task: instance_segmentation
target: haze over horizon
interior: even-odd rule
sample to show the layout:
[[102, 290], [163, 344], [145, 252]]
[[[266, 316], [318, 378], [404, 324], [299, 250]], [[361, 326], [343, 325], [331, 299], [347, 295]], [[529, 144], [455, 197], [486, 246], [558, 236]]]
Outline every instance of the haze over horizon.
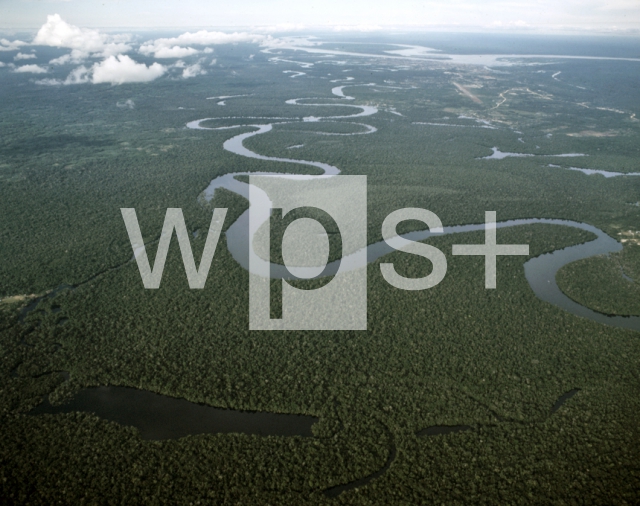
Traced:
[[358, 0], [347, 4], [333, 0], [306, 2], [302, 4], [287, 0], [260, 2], [253, 0], [238, 0], [231, 5], [201, 0], [185, 0], [179, 3], [168, 0], [151, 3], [144, 0], [132, 0], [125, 3], [117, 0], [58, 0], [42, 1], [22, 0], [18, 2], [3, 2], [0, 19], [0, 30], [30, 30], [39, 28], [48, 15], [57, 13], [70, 23], [85, 27], [128, 28], [259, 27], [268, 32], [297, 31], [320, 27], [338, 31], [374, 31], [388, 29], [434, 29], [496, 31], [572, 32], [640, 34], [640, 3], [636, 0], [558, 0], [506, 1], [456, 0], [452, 2], [434, 1], [398, 0], [391, 5], [387, 2]]

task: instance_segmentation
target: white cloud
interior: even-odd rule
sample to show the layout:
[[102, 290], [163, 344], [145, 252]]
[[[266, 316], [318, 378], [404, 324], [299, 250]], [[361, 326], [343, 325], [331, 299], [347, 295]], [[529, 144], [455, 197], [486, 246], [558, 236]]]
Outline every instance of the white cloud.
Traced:
[[190, 47], [172, 46], [174, 47], [158, 47], [152, 44], [142, 45], [139, 50], [143, 54], [149, 55], [152, 54], [157, 58], [181, 58], [201, 53], [198, 50]]
[[52, 86], [67, 85], [89, 83], [89, 72], [91, 71], [84, 66], [80, 66], [72, 71], [67, 77], [64, 81], [57, 79], [49, 78], [35, 81], [36, 84], [43, 85]]
[[198, 63], [195, 64], [190, 66], [188, 66], [183, 70], [182, 77], [186, 79], [188, 78], [195, 77], [201, 75], [203, 75], [207, 73], [206, 71], [202, 69], [201, 65]]
[[47, 79], [42, 79], [34, 81], [36, 85], [37, 84], [39, 85], [54, 86], [58, 86], [64, 84], [64, 82], [60, 80], [51, 78], [45, 78]]
[[313, 36], [288, 36], [276, 38], [273, 38], [269, 36], [263, 41], [262, 45], [267, 47], [280, 48], [287, 48], [293, 45], [298, 47], [303, 46], [308, 47], [319, 46], [323, 43], [319, 41]]
[[49, 71], [45, 68], [35, 64], [30, 64], [32, 65], [25, 65], [14, 69], [14, 72], [21, 73], [46, 73]]
[[259, 42], [266, 37], [260, 34], [244, 32], [225, 33], [223, 32], [211, 32], [202, 30], [195, 33], [187, 32], [177, 37], [173, 38], [156, 39], [153, 43], [165, 46], [176, 45], [186, 45], [191, 44], [208, 46], [209, 45], [223, 44], [245, 42]]
[[80, 28], [67, 23], [57, 14], [47, 16], [47, 21], [40, 29], [33, 41], [33, 45], [41, 45], [74, 49], [89, 53], [97, 53], [104, 56], [112, 55], [125, 52], [131, 50], [131, 46], [125, 43], [129, 36], [110, 36], [91, 29]]
[[23, 53], [19, 52], [14, 56], [14, 60], [16, 61], [20, 60], [35, 59], [36, 55], [32, 53]]
[[3, 67], [7, 65], [3, 62], [0, 62], [0, 67]]
[[162, 75], [166, 72], [167, 68], [159, 63], [154, 63], [150, 66], [136, 62], [126, 55], [119, 55], [117, 56], [110, 56], [102, 62], [94, 64], [92, 71], [93, 74], [92, 79], [93, 84], [102, 83], [121, 84], [135, 82], [146, 82], [154, 80]]
[[[116, 56], [110, 56], [101, 62], [94, 64], [90, 69], [83, 65], [78, 67], [71, 72], [64, 81], [57, 79], [45, 79], [36, 81], [37, 84], [46, 85], [68, 85], [90, 83], [96, 84], [103, 83], [118, 84], [138, 82], [149, 82], [161, 76], [167, 71], [168, 68], [156, 62], [149, 66], [136, 62], [126, 55], [120, 55]], [[36, 67], [34, 64], [26, 67]]]
[[0, 51], [11, 51], [18, 50], [22, 46], [26, 45], [29, 43], [18, 40], [10, 41], [4, 38], [0, 40]]
[[[197, 54], [202, 52], [190, 46], [196, 45], [207, 46], [212, 45], [245, 42], [261, 42], [267, 37], [261, 34], [244, 32], [227, 33], [221, 32], [213, 32], [202, 30], [194, 33], [188, 32], [172, 38], [161, 38], [149, 41], [140, 46], [140, 52], [147, 55], [153, 54], [157, 58], [179, 58]], [[210, 52], [205, 49], [204, 52]]]
[[67, 77], [64, 83], [65, 85], [76, 84], [80, 84], [89, 82], [89, 70], [84, 66], [80, 66], [73, 70]]
[[89, 57], [89, 53], [76, 49], [72, 49], [71, 53], [63, 55], [57, 58], [50, 60], [49, 64], [56, 65], [61, 65], [70, 63], [74, 64], [78, 64], [80, 63]]
[[208, 72], [201, 67], [206, 58], [200, 58], [197, 63], [191, 65], [187, 65], [183, 60], [179, 60], [168, 68], [174, 68], [183, 69], [182, 77], [186, 79], [200, 75], [204, 75]]

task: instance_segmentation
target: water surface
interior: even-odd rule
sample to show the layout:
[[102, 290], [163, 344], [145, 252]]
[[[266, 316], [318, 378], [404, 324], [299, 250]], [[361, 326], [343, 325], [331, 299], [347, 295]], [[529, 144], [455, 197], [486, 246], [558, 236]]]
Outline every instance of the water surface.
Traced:
[[290, 436], [313, 437], [312, 427], [319, 419], [314, 416], [233, 410], [213, 407], [133, 388], [113, 386], [88, 387], [80, 391], [67, 403], [53, 407], [46, 397], [42, 404], [30, 411], [30, 415], [53, 414], [76, 412], [90, 412], [101, 418], [137, 428], [142, 439], [155, 440], [175, 439], [191, 435], [224, 433], [238, 433], [265, 436]]

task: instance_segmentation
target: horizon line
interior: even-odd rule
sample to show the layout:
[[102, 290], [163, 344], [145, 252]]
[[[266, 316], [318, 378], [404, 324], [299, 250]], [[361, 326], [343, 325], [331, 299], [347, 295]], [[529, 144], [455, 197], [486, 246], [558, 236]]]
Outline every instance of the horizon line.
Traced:
[[[431, 32], [466, 33], [541, 35], [640, 36], [640, 27], [621, 28], [617, 26], [599, 27], [585, 27], [561, 25], [551, 26], [515, 26], [449, 25], [441, 24], [433, 25], [365, 25], [331, 24], [311, 25], [288, 23], [281, 24], [247, 25], [163, 25], [145, 26], [83, 25], [84, 28], [97, 29], [105, 31], [128, 31], [181, 30], [258, 31], [268, 34], [286, 34], [307, 33], [316, 31], [325, 33], [371, 35], [393, 32], [417, 32], [422, 31]], [[4, 26], [0, 24], [0, 33], [13, 33], [37, 31], [42, 25]]]

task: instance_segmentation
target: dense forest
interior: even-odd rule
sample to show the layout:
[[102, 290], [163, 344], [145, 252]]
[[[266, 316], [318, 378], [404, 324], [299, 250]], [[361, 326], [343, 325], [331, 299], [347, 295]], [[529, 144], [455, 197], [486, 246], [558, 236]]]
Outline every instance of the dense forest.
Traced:
[[640, 315], [640, 246], [633, 243], [628, 243], [621, 252], [612, 254], [607, 257], [602, 256], [589, 258], [566, 266], [558, 273], [557, 280], [562, 290], [574, 300], [601, 313], [626, 316], [633, 315]]
[[[484, 223], [484, 211], [495, 210], [499, 221], [521, 218], [555, 218], [590, 223], [618, 240], [635, 238], [640, 212], [640, 178], [590, 176], [562, 168], [572, 166], [622, 172], [639, 172], [638, 122], [628, 114], [628, 96], [597, 92], [636, 78], [631, 68], [624, 72], [612, 62], [556, 62], [550, 67], [512, 66], [505, 70], [439, 63], [411, 63], [398, 68], [382, 60], [334, 62], [296, 54], [316, 63], [296, 79], [283, 72], [297, 66], [273, 60], [253, 44], [216, 47], [217, 64], [207, 74], [185, 82], [166, 78], [150, 84], [43, 87], [0, 69], [2, 103], [0, 159], [0, 496], [10, 503], [123, 503], [264, 504], [571, 503], [579, 496], [584, 503], [637, 503], [639, 486], [640, 335], [576, 317], [535, 297], [524, 276], [525, 257], [499, 257], [497, 290], [484, 290], [484, 259], [451, 255], [453, 244], [483, 242], [482, 231], [427, 240], [447, 255], [448, 275], [437, 287], [416, 293], [396, 290], [381, 277], [379, 263], [392, 261], [400, 275], [422, 277], [432, 269], [429, 261], [397, 251], [368, 265], [368, 331], [274, 332], [248, 331], [248, 273], [232, 258], [222, 233], [205, 289], [190, 291], [176, 240], [172, 242], [161, 288], [144, 290], [119, 208], [134, 207], [152, 260], [167, 207], [182, 207], [196, 259], [201, 255], [213, 208], [228, 208], [224, 231], [248, 208], [246, 199], [222, 189], [207, 203], [200, 196], [213, 178], [230, 172], [262, 171], [318, 174], [314, 167], [240, 157], [223, 149], [224, 140], [255, 127], [214, 131], [186, 129], [186, 122], [213, 117], [203, 127], [276, 123], [272, 132], [247, 139], [244, 146], [262, 155], [321, 161], [368, 180], [368, 243], [380, 241], [383, 218], [398, 208], [417, 207], [434, 211], [445, 225]], [[201, 433], [174, 440], [147, 441], [136, 430], [84, 412], [33, 416], [28, 413], [46, 397], [56, 406], [83, 389], [101, 384], [131, 387], [221, 408], [318, 416], [311, 438]], [[620, 253], [572, 263], [559, 272], [558, 284], [571, 299], [605, 314], [639, 315], [640, 247], [627, 239]], [[594, 239], [591, 233], [567, 227], [537, 224], [497, 230], [499, 244], [530, 244], [529, 258]], [[343, 76], [381, 85], [344, 88], [356, 104], [376, 105], [378, 114], [354, 120], [377, 128], [369, 135], [325, 135], [363, 132], [352, 120], [303, 122], [303, 117], [345, 114], [330, 91]], [[564, 77], [589, 86], [582, 96], [550, 75], [560, 67]], [[430, 436], [422, 431], [433, 426], [467, 426], [473, 429]], [[370, 481], [333, 497], [327, 490], [370, 476]], [[485, 159], [496, 145], [502, 151], [536, 156]], [[326, 107], [285, 104], [298, 97], [312, 97]], [[481, 104], [461, 95], [452, 80], [471, 88]], [[577, 393], [552, 414], [557, 399], [576, 389]], [[208, 96], [241, 95], [222, 106]], [[424, 229], [420, 222], [407, 221], [397, 231]], [[616, 131], [606, 138], [583, 133]], [[570, 153], [588, 156], [557, 158]]]

